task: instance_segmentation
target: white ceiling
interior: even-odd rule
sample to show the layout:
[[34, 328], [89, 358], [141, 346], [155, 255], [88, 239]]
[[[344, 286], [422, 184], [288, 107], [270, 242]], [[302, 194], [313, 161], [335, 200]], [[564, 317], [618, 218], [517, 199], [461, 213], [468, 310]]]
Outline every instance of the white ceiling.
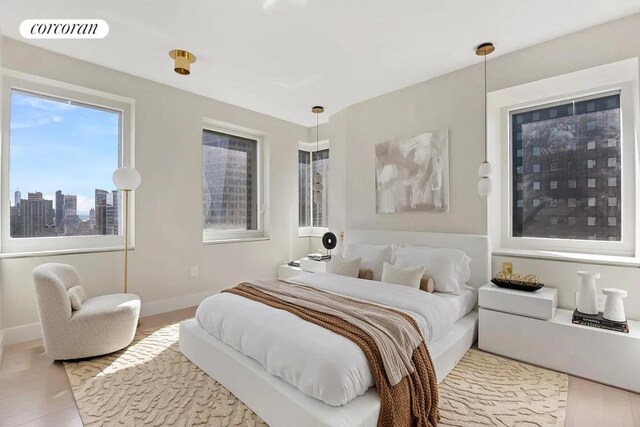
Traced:
[[[18, 31], [20, 21], [30, 18], [100, 18], [109, 22], [110, 32], [105, 40], [22, 40], [50, 50], [163, 83], [307, 126], [315, 124], [315, 117], [310, 111], [311, 105], [320, 104], [326, 107], [324, 119], [350, 105], [481, 61], [474, 54], [475, 44], [491, 40], [497, 47], [496, 56], [640, 11], [640, 0], [537, 0], [528, 2], [511, 0], [170, 0], [0, 0], [0, 27], [4, 35], [22, 41]], [[175, 48], [188, 49], [198, 57], [190, 76], [180, 76], [173, 72], [168, 51]]]

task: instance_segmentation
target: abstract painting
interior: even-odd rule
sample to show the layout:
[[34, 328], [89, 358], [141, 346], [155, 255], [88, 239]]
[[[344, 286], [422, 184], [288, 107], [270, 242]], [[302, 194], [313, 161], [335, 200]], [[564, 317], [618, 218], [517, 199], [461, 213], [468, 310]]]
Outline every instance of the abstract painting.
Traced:
[[376, 213], [394, 213], [420, 211], [445, 213], [449, 211], [449, 163], [448, 130], [423, 133], [412, 138], [401, 138], [375, 145], [376, 163]]

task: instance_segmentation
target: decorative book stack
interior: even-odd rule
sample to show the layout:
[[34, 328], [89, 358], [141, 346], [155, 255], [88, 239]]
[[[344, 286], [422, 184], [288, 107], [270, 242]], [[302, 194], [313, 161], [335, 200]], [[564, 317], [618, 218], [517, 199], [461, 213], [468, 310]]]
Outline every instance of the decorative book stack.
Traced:
[[313, 254], [310, 254], [308, 255], [308, 259], [315, 261], [327, 261], [331, 259], [331, 255], [329, 254], [322, 254], [317, 253]]
[[580, 312], [576, 309], [573, 313], [572, 322], [575, 324], [579, 324], [587, 326], [611, 330], [625, 333], [629, 333], [628, 321], [619, 322], [608, 320], [603, 317], [602, 311], [597, 314], [585, 314]]

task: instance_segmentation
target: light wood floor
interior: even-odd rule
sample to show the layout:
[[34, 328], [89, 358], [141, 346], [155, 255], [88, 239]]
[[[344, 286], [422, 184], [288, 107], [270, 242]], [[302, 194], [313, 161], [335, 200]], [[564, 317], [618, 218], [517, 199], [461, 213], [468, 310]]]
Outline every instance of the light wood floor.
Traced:
[[[83, 426], [73, 398], [68, 380], [62, 363], [52, 361], [44, 352], [41, 341], [34, 341], [6, 347], [0, 366], [0, 426], [41, 426], [45, 427], [72, 426]], [[575, 377], [569, 377], [569, 388], [567, 408], [567, 427], [640, 427], [640, 395], [628, 392]], [[192, 317], [196, 311], [195, 307], [159, 315], [142, 318], [139, 327], [146, 328], [173, 322]]]

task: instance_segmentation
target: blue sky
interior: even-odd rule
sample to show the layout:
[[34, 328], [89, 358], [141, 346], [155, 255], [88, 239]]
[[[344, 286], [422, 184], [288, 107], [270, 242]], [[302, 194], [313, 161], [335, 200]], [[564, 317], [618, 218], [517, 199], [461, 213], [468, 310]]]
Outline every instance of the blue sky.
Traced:
[[27, 192], [41, 191], [45, 198], [54, 200], [55, 191], [60, 190], [65, 194], [78, 195], [78, 215], [88, 215], [88, 210], [94, 206], [94, 192], [96, 188], [108, 190], [115, 189], [111, 176], [118, 166], [119, 113], [70, 104], [13, 90], [11, 98], [10, 147], [10, 184], [12, 205], [15, 191], [20, 189], [23, 198], [27, 199]]

